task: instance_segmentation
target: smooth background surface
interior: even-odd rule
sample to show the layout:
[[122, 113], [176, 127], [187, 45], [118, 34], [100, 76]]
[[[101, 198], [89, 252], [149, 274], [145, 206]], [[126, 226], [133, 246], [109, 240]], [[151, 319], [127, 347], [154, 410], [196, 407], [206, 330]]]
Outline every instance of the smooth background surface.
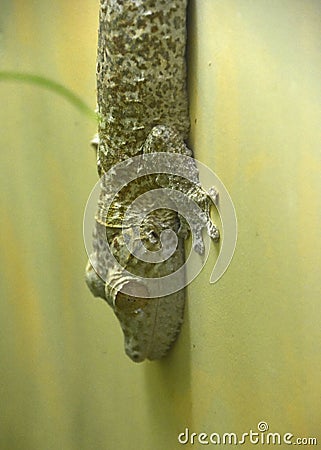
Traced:
[[[320, 436], [320, 352], [320, 246], [321, 200], [320, 196], [321, 50], [321, 6], [319, 1], [275, 0], [244, 1], [190, 0], [189, 43], [189, 84], [191, 103], [191, 143], [197, 158], [214, 170], [228, 188], [235, 204], [239, 226], [238, 244], [233, 262], [221, 280], [213, 286], [208, 281], [216, 254], [214, 249], [204, 271], [189, 288], [185, 321], [179, 341], [169, 356], [163, 361], [136, 365], [125, 356], [120, 328], [110, 309], [103, 302], [92, 298], [82, 279], [86, 258], [82, 237], [82, 217], [86, 199], [96, 179], [94, 155], [88, 144], [97, 125], [59, 96], [38, 87], [10, 82], [0, 82], [1, 200], [1, 249], [0, 260], [1, 292], [1, 377], [0, 450], [92, 450], [137, 448], [159, 450], [180, 448], [176, 436], [187, 427], [197, 433], [256, 431], [258, 422], [265, 419], [272, 432], [289, 432], [298, 437]], [[76, 92], [90, 107], [95, 108], [95, 71], [98, 1], [0, 1], [0, 70], [20, 70], [50, 77]]]

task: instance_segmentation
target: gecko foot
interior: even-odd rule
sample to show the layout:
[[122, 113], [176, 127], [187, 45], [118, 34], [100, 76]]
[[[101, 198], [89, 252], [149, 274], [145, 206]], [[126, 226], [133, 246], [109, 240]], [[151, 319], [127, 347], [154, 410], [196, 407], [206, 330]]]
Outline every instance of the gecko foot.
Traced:
[[209, 220], [206, 225], [208, 235], [216, 242], [220, 239], [220, 233], [217, 227]]
[[219, 203], [219, 193], [217, 189], [213, 186], [208, 190], [208, 195], [216, 207]]

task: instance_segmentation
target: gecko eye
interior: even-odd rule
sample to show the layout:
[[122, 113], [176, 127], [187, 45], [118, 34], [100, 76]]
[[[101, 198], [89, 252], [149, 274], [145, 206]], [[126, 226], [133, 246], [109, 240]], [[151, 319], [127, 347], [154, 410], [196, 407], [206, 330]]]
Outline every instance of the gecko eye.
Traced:
[[[127, 295], [122, 293], [118, 293], [115, 300], [115, 306], [116, 310], [130, 313], [135, 314], [140, 310], [144, 309], [144, 308], [148, 302], [148, 299], [144, 298]], [[135, 287], [137, 295], [142, 294], [143, 292], [142, 287], [137, 283], [132, 283], [132, 286]], [[146, 289], [144, 292], [146, 293]]]
[[133, 312], [138, 309], [140, 303], [138, 299], [137, 300], [133, 298], [125, 296], [118, 296], [115, 301], [115, 305], [118, 310], [126, 311], [129, 312]]

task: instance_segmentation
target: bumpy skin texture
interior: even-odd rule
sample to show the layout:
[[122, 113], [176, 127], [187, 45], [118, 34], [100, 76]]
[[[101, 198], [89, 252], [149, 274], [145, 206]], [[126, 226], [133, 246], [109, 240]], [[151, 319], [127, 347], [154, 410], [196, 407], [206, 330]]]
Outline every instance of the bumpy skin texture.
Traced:
[[[98, 111], [100, 119], [98, 132], [99, 138], [95, 143], [97, 150], [97, 165], [99, 176], [112, 171], [114, 165], [135, 155], [157, 152], [173, 152], [191, 156], [191, 152], [184, 144], [189, 128], [185, 59], [186, 33], [186, 0], [101, 0], [100, 13], [97, 71]], [[149, 214], [140, 227], [142, 242], [149, 251], [160, 250], [160, 234], [165, 228], [174, 231], [179, 237], [176, 251], [168, 260], [155, 264], [142, 262], [130, 253], [124, 242], [122, 223], [127, 208], [138, 195], [158, 187], [179, 189], [198, 203], [205, 213], [199, 220], [199, 229], [206, 226], [211, 237], [218, 239], [218, 231], [209, 219], [210, 200], [200, 186], [191, 186], [172, 176], [158, 176], [149, 175], [132, 182], [117, 195], [108, 212], [105, 207], [111, 199], [112, 175], [102, 178], [100, 196], [93, 238], [94, 251], [87, 266], [86, 281], [93, 294], [105, 299], [113, 309], [124, 332], [126, 353], [134, 362], [160, 358], [165, 355], [178, 334], [183, 319], [184, 301], [184, 289], [165, 297], [145, 298], [149, 288], [135, 279], [135, 275], [158, 278], [175, 272], [184, 262], [184, 240], [187, 231], [184, 222], [175, 211], [159, 209]], [[106, 237], [113, 253], [120, 265], [132, 273], [132, 277], [115, 266], [106, 251]], [[197, 252], [202, 253], [202, 239], [200, 235], [194, 247]], [[124, 285], [129, 286], [133, 295], [125, 295], [121, 290]], [[189, 168], [198, 180], [196, 166]], [[133, 215], [131, 221], [134, 226], [136, 219]], [[130, 234], [131, 226], [125, 231]]]
[[106, 171], [121, 159], [137, 154], [153, 127], [161, 124], [173, 127], [180, 133], [183, 139], [187, 138], [189, 127], [188, 107], [186, 89], [185, 49], [186, 43], [186, 0], [106, 0], [101, 2], [97, 70], [98, 107], [100, 116], [98, 160], [99, 169]]

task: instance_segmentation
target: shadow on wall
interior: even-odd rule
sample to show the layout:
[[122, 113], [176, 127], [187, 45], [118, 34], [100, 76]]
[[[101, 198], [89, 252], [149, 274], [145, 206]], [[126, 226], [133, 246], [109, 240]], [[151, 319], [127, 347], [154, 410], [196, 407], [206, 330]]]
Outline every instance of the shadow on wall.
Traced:
[[190, 326], [188, 301], [186, 301], [184, 319], [182, 329], [177, 341], [166, 357], [158, 361], [147, 362], [144, 368], [145, 369], [146, 391], [148, 400], [148, 416], [150, 421], [147, 425], [153, 434], [157, 435], [159, 442], [168, 442], [168, 436], [176, 436], [187, 426], [192, 427], [193, 422], [192, 411], [192, 407], [190, 345]]

